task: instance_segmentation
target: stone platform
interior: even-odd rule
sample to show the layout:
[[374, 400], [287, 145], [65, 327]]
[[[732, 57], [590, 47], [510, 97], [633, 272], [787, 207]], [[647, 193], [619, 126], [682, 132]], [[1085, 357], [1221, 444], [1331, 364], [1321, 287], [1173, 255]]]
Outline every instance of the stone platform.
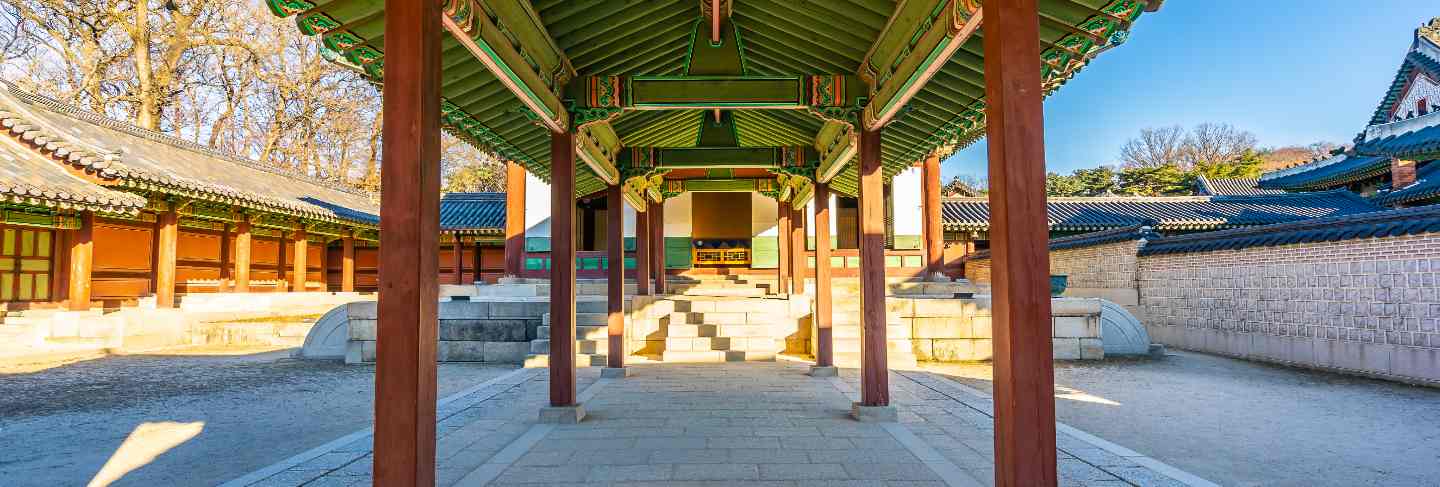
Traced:
[[[992, 400], [982, 393], [928, 372], [898, 372], [891, 375], [892, 396], [900, 422], [863, 424], [848, 417], [859, 379], [854, 369], [842, 369], [840, 377], [809, 377], [807, 364], [798, 361], [718, 364], [636, 364], [629, 379], [600, 379], [600, 368], [579, 369], [578, 384], [587, 417], [574, 425], [540, 424], [537, 418], [546, 401], [548, 375], [544, 369], [522, 369], [440, 401], [437, 428], [437, 485], [490, 486], [547, 485], [625, 486], [701, 485], [832, 486], [981, 486], [993, 484]], [[1060, 424], [1057, 439], [1061, 486], [1207, 486], [1215, 485], [1129, 450]], [[224, 486], [370, 485], [372, 464], [370, 432], [366, 429], [230, 482]]]

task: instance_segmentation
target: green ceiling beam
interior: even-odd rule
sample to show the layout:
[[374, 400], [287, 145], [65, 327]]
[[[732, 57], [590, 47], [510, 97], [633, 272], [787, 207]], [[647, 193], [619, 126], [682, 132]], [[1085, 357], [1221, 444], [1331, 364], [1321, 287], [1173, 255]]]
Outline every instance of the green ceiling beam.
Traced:
[[845, 75], [748, 76], [716, 76], [606, 76], [584, 77], [571, 84], [566, 95], [581, 109], [804, 109], [827, 111], [859, 107], [867, 87], [857, 76]]
[[620, 172], [617, 168], [617, 158], [620, 151], [620, 139], [614, 130], [608, 122], [595, 122], [580, 128], [576, 138], [576, 150], [581, 162], [588, 166], [595, 175], [607, 185], [615, 185], [621, 182]]
[[701, 147], [679, 148], [643, 147], [620, 150], [615, 162], [617, 166], [663, 169], [761, 168], [812, 167], [818, 162], [819, 153], [812, 148], [798, 146], [794, 147]]
[[852, 124], [836, 121], [827, 121], [818, 134], [815, 141], [815, 148], [818, 152], [819, 161], [815, 175], [815, 179], [820, 182], [829, 182], [837, 176], [854, 157], [859, 151]]
[[543, 23], [527, 1], [519, 0], [444, 0], [442, 23], [445, 29], [479, 61], [530, 111], [533, 118], [553, 132], [568, 130], [569, 115], [562, 104], [559, 94], [576, 73], [569, 60], [545, 30]]
[[862, 62], [860, 76], [868, 81], [874, 89], [863, 114], [863, 124], [869, 131], [887, 125], [915, 95], [919, 93], [956, 52], [981, 26], [982, 14], [978, 2], [966, 0], [903, 1]]
[[678, 181], [685, 192], [751, 192], [759, 190], [762, 184], [760, 181], [774, 181], [769, 179], [743, 178], [739, 179], [690, 179]]

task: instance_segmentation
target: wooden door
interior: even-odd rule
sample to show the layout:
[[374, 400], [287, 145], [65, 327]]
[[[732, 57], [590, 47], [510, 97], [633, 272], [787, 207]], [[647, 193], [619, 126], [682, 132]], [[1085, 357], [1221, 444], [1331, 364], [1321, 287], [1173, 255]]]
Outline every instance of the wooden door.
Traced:
[[0, 227], [0, 301], [49, 301], [53, 269], [54, 231], [47, 229], [36, 229], [21, 227]]

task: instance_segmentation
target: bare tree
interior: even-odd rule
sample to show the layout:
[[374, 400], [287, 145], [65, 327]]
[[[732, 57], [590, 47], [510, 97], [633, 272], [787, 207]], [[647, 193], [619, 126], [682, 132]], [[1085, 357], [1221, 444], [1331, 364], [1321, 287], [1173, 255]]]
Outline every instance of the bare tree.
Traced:
[[1232, 162], [1248, 152], [1253, 152], [1256, 147], [1256, 138], [1253, 133], [1237, 129], [1229, 124], [1209, 123], [1202, 123], [1193, 128], [1184, 140], [1181, 154], [1180, 169], [1187, 170], [1195, 167]]
[[1131, 139], [1124, 144], [1121, 149], [1121, 158], [1125, 167], [1135, 167], [1150, 168], [1179, 163], [1184, 156], [1186, 135], [1183, 128], [1177, 125], [1172, 127], [1150, 128], [1142, 129], [1139, 137]]

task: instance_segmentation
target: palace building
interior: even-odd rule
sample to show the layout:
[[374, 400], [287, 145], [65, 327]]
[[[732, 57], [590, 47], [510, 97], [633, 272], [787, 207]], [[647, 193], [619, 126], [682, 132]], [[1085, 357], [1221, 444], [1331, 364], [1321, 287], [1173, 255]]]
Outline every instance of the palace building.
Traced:
[[1434, 163], [1440, 156], [1440, 18], [1435, 18], [1415, 30], [1413, 40], [1391, 84], [1385, 91], [1379, 105], [1365, 127], [1356, 137], [1352, 147], [1335, 152], [1331, 156], [1301, 165], [1263, 175], [1259, 184], [1260, 188], [1293, 191], [1314, 191], [1344, 188], [1368, 197], [1377, 204], [1390, 207], [1409, 207], [1440, 203], [1440, 166]]

